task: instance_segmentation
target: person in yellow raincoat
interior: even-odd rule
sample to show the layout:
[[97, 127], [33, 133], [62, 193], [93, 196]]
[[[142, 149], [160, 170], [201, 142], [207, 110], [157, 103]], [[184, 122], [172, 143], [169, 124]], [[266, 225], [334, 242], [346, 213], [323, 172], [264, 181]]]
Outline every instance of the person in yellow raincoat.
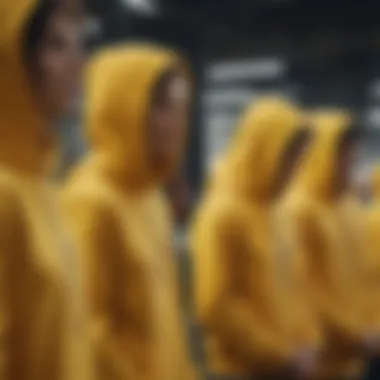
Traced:
[[86, 280], [91, 308], [92, 345], [95, 351], [98, 379], [114, 380], [186, 379], [193, 376], [193, 369], [187, 351], [187, 342], [180, 309], [178, 284], [172, 247], [170, 209], [160, 187], [173, 175], [184, 149], [187, 126], [189, 119], [189, 80], [186, 65], [175, 53], [152, 45], [125, 45], [121, 44], [101, 51], [89, 64], [86, 83], [85, 121], [90, 147], [89, 155], [68, 180], [63, 199], [87, 269]]
[[291, 186], [284, 200], [286, 212], [282, 214], [282, 223], [292, 231], [293, 243], [305, 257], [310, 292], [313, 305], [319, 316], [324, 339], [321, 351], [321, 361], [317, 377], [330, 380], [347, 379], [358, 379], [363, 373], [363, 356], [366, 351], [371, 351], [376, 347], [378, 336], [374, 335], [365, 318], [367, 306], [363, 289], [363, 273], [365, 261], [363, 257], [363, 235], [359, 236], [357, 228], [359, 224], [354, 215], [358, 215], [357, 203], [350, 195], [350, 178], [356, 145], [357, 131], [348, 115], [336, 111], [326, 111], [311, 115], [312, 124], [315, 128], [315, 137]]
[[277, 257], [272, 208], [277, 198], [282, 192], [309, 137], [309, 130], [303, 121], [302, 113], [283, 99], [270, 98], [255, 102], [248, 110], [238, 125], [237, 134], [225, 156], [218, 161], [218, 165], [195, 214], [191, 234], [191, 248], [193, 257], [194, 289], [196, 313], [205, 335], [206, 350], [211, 371], [218, 376], [253, 376], [259, 378], [286, 378], [298, 375], [309, 376], [314, 364], [314, 351], [318, 344], [318, 332], [311, 320], [301, 326], [303, 339], [297, 340], [294, 331], [294, 321], [289, 319], [286, 287], [288, 280], [283, 257]]
[[91, 364], [86, 335], [86, 314], [82, 293], [80, 269], [72, 241], [64, 226], [62, 214], [58, 204], [58, 196], [48, 179], [51, 160], [55, 153], [53, 120], [69, 111], [76, 94], [82, 61], [81, 18], [76, 9], [63, 3], [31, 0], [13, 0], [0, 3], [0, 174], [0, 379], [8, 380], [86, 380], [91, 378]]

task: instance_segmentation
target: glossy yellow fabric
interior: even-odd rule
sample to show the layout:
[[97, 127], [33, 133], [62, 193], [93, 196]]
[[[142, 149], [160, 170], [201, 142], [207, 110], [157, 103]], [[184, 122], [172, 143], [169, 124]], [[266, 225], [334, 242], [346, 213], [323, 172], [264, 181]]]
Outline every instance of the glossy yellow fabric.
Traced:
[[71, 240], [63, 226], [55, 189], [44, 181], [43, 175], [50, 150], [51, 131], [37, 110], [22, 58], [23, 30], [38, 2], [31, 0], [1, 1], [0, 9], [0, 182], [0, 378], [6, 380], [56, 380], [90, 379], [91, 368], [86, 337], [86, 319], [78, 265]]
[[368, 232], [368, 238], [371, 256], [369, 262], [370, 273], [368, 277], [371, 281], [368, 291], [371, 298], [371, 321], [375, 330], [380, 329], [380, 309], [378, 301], [380, 298], [380, 222], [380, 167], [376, 165], [372, 173], [371, 190], [372, 188], [372, 200], [368, 207], [366, 214], [366, 232]]
[[315, 309], [318, 313], [322, 326], [324, 338], [319, 376], [329, 378], [335, 378], [348, 375], [353, 376], [361, 371], [361, 363], [359, 359], [359, 345], [364, 329], [362, 282], [363, 268], [362, 252], [359, 248], [363, 241], [356, 227], [357, 204], [346, 194], [337, 199], [333, 194], [333, 180], [336, 175], [336, 165], [337, 149], [342, 137], [347, 130], [350, 121], [347, 115], [333, 111], [325, 111], [312, 116], [312, 121], [316, 128], [313, 142], [305, 157], [292, 186], [284, 201], [286, 212], [283, 216], [283, 222], [292, 230], [293, 243], [305, 258], [311, 296]]
[[186, 379], [193, 375], [188, 353], [178, 296], [178, 284], [171, 239], [172, 229], [166, 202], [160, 191], [162, 173], [153, 172], [147, 157], [147, 143], [146, 134], [152, 92], [157, 80], [170, 69], [178, 64], [179, 58], [171, 52], [147, 45], [120, 45], [101, 52], [90, 64], [88, 70], [85, 117], [91, 148], [89, 156], [70, 178], [64, 194], [65, 203], [86, 264], [88, 292], [91, 301], [92, 333], [93, 345], [97, 355], [97, 371], [99, 379], [115, 380]]
[[368, 210], [371, 215], [372, 208], [368, 209], [361, 201], [356, 194], [350, 193], [346, 198], [344, 202], [344, 206], [347, 218], [351, 223], [352, 229], [350, 243], [356, 250], [357, 259], [356, 263], [358, 271], [359, 281], [357, 289], [357, 296], [360, 303], [360, 307], [362, 311], [363, 331], [380, 333], [380, 326], [379, 309], [377, 301], [379, 296], [380, 282], [380, 264], [379, 259], [376, 253], [376, 244], [373, 240], [371, 226], [368, 227], [368, 220], [371, 216], [368, 219]]
[[205, 333], [207, 353], [210, 367], [216, 373], [250, 375], [265, 370], [277, 370], [287, 362], [297, 344], [293, 336], [292, 328], [293, 322], [288, 319], [287, 306], [287, 293], [282, 292], [287, 281], [282, 265], [274, 253], [277, 249], [270, 193], [276, 171], [287, 146], [295, 135], [303, 126], [302, 116], [295, 107], [282, 100], [268, 98], [255, 103], [247, 112], [238, 125], [237, 133], [228, 152], [220, 161], [195, 215], [191, 233], [191, 244], [194, 268], [194, 291], [196, 311]]

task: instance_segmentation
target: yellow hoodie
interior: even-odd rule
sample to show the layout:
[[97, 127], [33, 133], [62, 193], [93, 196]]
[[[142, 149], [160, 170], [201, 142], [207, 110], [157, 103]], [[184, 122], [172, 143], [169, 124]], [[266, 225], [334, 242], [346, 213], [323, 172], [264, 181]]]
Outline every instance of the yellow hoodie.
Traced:
[[380, 200], [380, 164], [376, 164], [372, 172], [371, 191], [373, 203], [376, 203], [379, 198]]
[[22, 45], [24, 28], [36, 7], [38, 1], [26, 0], [15, 0], [0, 2], [0, 135], [0, 251], [0, 378], [6, 380], [81, 380], [90, 378], [90, 369], [85, 331], [86, 323], [78, 263], [70, 239], [61, 223], [61, 214], [54, 189], [44, 181], [44, 173], [50, 152], [50, 131], [34, 103], [34, 95], [29, 83], [22, 56]]
[[322, 349], [320, 376], [324, 378], [338, 378], [346, 376], [354, 376], [361, 372], [361, 363], [358, 357], [361, 337], [364, 332], [362, 293], [362, 262], [358, 249], [359, 239], [352, 215], [357, 213], [356, 204], [351, 198], [344, 195], [338, 199], [333, 196], [333, 183], [336, 167], [337, 150], [342, 138], [349, 128], [350, 121], [345, 114], [326, 111], [315, 116], [313, 121], [316, 127], [314, 140], [304, 159], [303, 163], [284, 201], [283, 225], [288, 225], [293, 235], [293, 242], [304, 255], [313, 303], [321, 321], [324, 337], [324, 343]]
[[380, 166], [376, 165], [372, 173], [372, 201], [367, 212], [366, 230], [368, 233], [369, 246], [371, 250], [370, 253], [371, 254], [368, 267], [371, 269], [370, 273], [367, 277], [371, 280], [368, 291], [371, 299], [371, 320], [373, 328], [379, 330], [380, 328], [380, 309], [379, 305], [380, 295], [380, 239], [379, 235], [380, 227]]
[[143, 380], [159, 379], [172, 380], [185, 379], [192, 376], [192, 367], [189, 361], [179, 305], [178, 285], [171, 240], [172, 228], [167, 204], [159, 190], [164, 178], [153, 171], [147, 160], [147, 142], [145, 138], [151, 95], [157, 80], [170, 69], [178, 65], [180, 59], [171, 52], [150, 46], [137, 46], [121, 45], [102, 51], [91, 63], [88, 70], [85, 117], [91, 148], [89, 156], [70, 179], [63, 197], [86, 264], [87, 272], [86, 279], [91, 306], [93, 344], [97, 357], [98, 379]]
[[194, 264], [194, 289], [196, 312], [205, 332], [208, 357], [211, 369], [217, 373], [246, 375], [278, 369], [289, 363], [297, 344], [292, 336], [292, 322], [287, 317], [287, 303], [283, 291], [284, 271], [275, 254], [276, 248], [273, 230], [271, 188], [276, 170], [279, 166], [282, 155], [296, 133], [302, 130], [302, 117], [296, 109], [284, 101], [273, 98], [260, 101], [249, 109], [238, 126], [238, 133], [225, 157], [219, 162], [195, 217], [192, 228], [191, 242]]

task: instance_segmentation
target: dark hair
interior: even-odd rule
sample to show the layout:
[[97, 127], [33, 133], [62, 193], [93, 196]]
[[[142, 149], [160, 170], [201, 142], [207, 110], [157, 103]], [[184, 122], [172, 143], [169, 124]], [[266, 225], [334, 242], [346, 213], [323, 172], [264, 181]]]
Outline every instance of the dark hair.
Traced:
[[30, 63], [34, 59], [39, 42], [46, 28], [47, 23], [52, 13], [58, 5], [58, 0], [39, 0], [37, 6], [35, 10], [28, 21], [24, 30], [24, 38], [23, 49], [24, 57], [27, 63]]
[[298, 142], [301, 142], [305, 140], [311, 139], [313, 136], [313, 132], [311, 128], [307, 127], [302, 127], [292, 138]]
[[309, 128], [302, 128], [295, 133], [287, 143], [285, 147], [284, 152], [281, 153], [283, 157], [279, 157], [282, 159], [288, 154], [296, 149], [297, 150], [299, 146], [303, 146], [304, 144], [308, 143], [313, 136], [313, 131]]
[[356, 124], [352, 124], [345, 132], [341, 137], [340, 145], [342, 146], [346, 145], [350, 145], [353, 143], [360, 141], [363, 135], [362, 129], [360, 125]]

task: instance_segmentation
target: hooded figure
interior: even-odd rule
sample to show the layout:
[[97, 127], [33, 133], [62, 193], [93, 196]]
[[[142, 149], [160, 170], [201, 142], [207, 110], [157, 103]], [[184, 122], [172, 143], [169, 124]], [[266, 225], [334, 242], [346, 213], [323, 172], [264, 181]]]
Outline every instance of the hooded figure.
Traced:
[[206, 341], [206, 349], [211, 370], [218, 374], [253, 375], [276, 375], [292, 364], [297, 351], [304, 345], [313, 345], [314, 337], [299, 345], [293, 336], [293, 321], [289, 320], [286, 310], [288, 293], [282, 292], [288, 281], [287, 269], [293, 270], [290, 264], [283, 270], [284, 257], [277, 257], [272, 210], [275, 199], [286, 183], [308, 135], [308, 130], [303, 123], [302, 116], [293, 106], [284, 101], [275, 98], [262, 100], [249, 108], [238, 127], [238, 131], [227, 154], [220, 160], [198, 209], [192, 227], [191, 242], [194, 264], [195, 305], [198, 318], [204, 330]]
[[303, 252], [312, 302], [320, 320], [324, 341], [321, 350], [321, 365], [318, 376], [328, 379], [357, 379], [363, 369], [360, 357], [364, 345], [363, 340], [366, 332], [365, 315], [365, 294], [363, 294], [363, 275], [365, 271], [363, 256], [363, 236], [359, 235], [357, 227], [360, 223], [354, 215], [359, 215], [358, 205], [349, 192], [350, 171], [352, 170], [352, 151], [356, 133], [348, 116], [342, 113], [325, 111], [312, 116], [315, 133], [314, 140], [284, 200], [282, 222], [292, 233], [293, 244], [299, 251]]
[[[49, 122], [49, 117], [42, 94], [48, 87], [51, 95], [56, 97], [57, 103], [50, 103], [52, 112], [64, 109], [63, 103], [70, 100], [71, 92], [52, 91], [55, 82], [51, 75], [57, 68], [56, 51], [52, 52], [43, 38], [51, 38], [52, 29], [59, 41], [62, 37], [62, 21], [67, 22], [65, 27], [73, 22], [77, 26], [69, 10], [51, 3], [31, 0], [0, 1], [0, 124], [1, 136], [0, 159], [0, 320], [0, 378], [6, 380], [82, 380], [90, 378], [90, 365], [86, 340], [86, 319], [78, 265], [72, 242], [63, 225], [56, 192], [45, 178], [52, 151], [53, 129]], [[60, 50], [59, 70], [70, 73], [77, 80], [77, 50], [73, 59], [71, 48]], [[74, 63], [75, 70], [68, 69], [67, 62]], [[44, 58], [36, 53], [36, 44], [39, 52], [44, 51]], [[44, 66], [48, 54], [50, 62], [48, 68]], [[37, 60], [27, 60], [37, 55]], [[78, 36], [74, 35], [75, 45]]]
[[[183, 148], [184, 136], [180, 136], [174, 148], [166, 145], [171, 138], [171, 134], [158, 136], [161, 141], [164, 153], [170, 151], [163, 160], [153, 159], [151, 153], [155, 141], [151, 142], [152, 118], [157, 116], [156, 109], [160, 96], [155, 92], [169, 72], [184, 69], [181, 60], [172, 52], [149, 45], [121, 45], [105, 49], [89, 65], [87, 78], [85, 118], [90, 148], [89, 156], [75, 171], [69, 180], [63, 198], [87, 268], [86, 280], [91, 307], [92, 344], [95, 350], [98, 378], [110, 380], [134, 379], [139, 380], [160, 379], [171, 380], [186, 379], [192, 375], [192, 367], [189, 360], [180, 309], [178, 286], [171, 239], [172, 229], [170, 218], [170, 210], [160, 188], [172, 174]], [[166, 131], [173, 118], [165, 116], [163, 126]]]

